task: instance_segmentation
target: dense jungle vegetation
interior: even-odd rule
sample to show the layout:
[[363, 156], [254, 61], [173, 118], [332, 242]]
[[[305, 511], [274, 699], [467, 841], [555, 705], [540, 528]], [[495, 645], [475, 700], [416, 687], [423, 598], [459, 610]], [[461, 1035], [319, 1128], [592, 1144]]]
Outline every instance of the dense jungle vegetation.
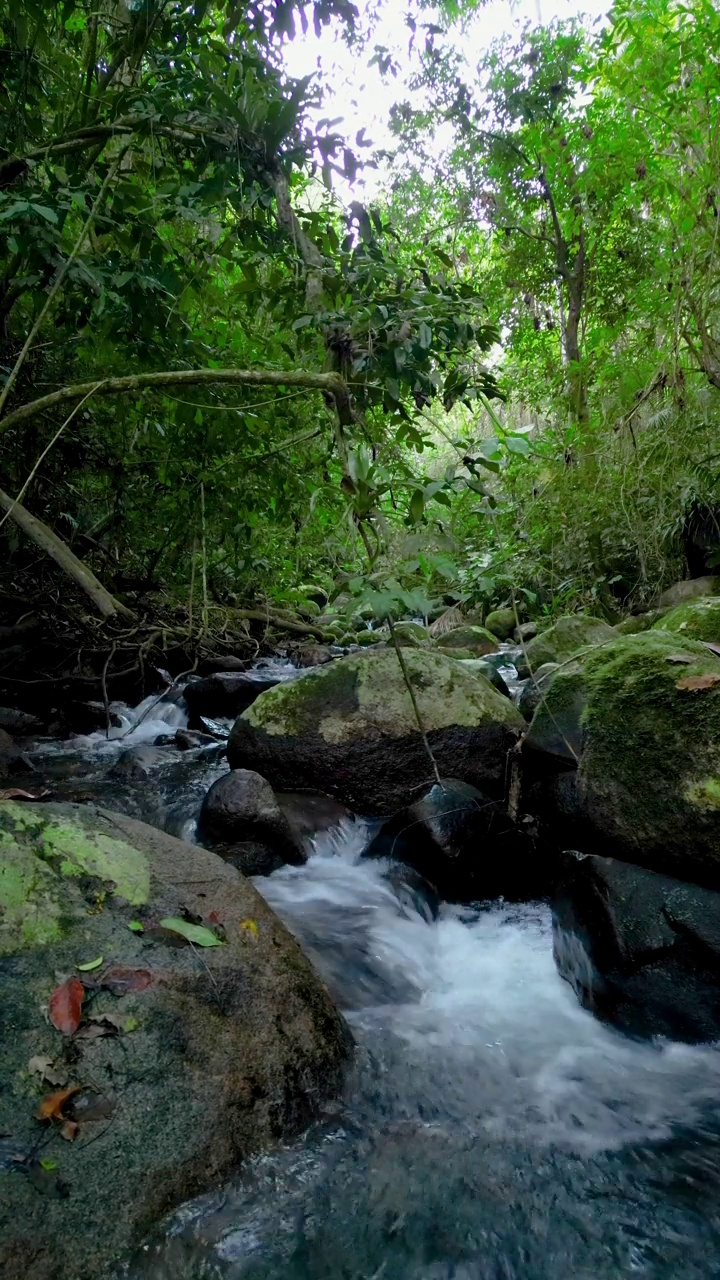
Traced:
[[[179, 3], [175, 0], [6, 0], [0, 15], [0, 485], [3, 613], [14, 625], [33, 608], [76, 616], [182, 612], [189, 630], [217, 627], [232, 609], [289, 611], [312, 621], [325, 595], [354, 614], [432, 614], [455, 601], [485, 609], [512, 601], [534, 613], [583, 608], [614, 620], [686, 572], [682, 534], [693, 514], [716, 503], [720, 466], [717, 426], [720, 397], [720, 98], [720, 13], [712, 0], [618, 0], [605, 24], [557, 23], [505, 39], [476, 59], [472, 51], [478, 0], [407, 0], [410, 89], [400, 83], [392, 113], [393, 153], [379, 156], [364, 129], [320, 117], [327, 81], [290, 76], [285, 53], [297, 33], [315, 34], [319, 54], [334, 32], [393, 79], [392, 54], [375, 45], [373, 17], [346, 0]], [[355, 198], [353, 184], [369, 163], [390, 176], [373, 202]]]

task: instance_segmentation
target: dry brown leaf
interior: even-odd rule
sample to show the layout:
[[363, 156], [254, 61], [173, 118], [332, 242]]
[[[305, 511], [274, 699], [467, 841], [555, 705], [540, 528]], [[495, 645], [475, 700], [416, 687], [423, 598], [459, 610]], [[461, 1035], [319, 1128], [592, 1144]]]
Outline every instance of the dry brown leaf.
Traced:
[[697, 661], [695, 657], [685, 654], [679, 653], [677, 654], [667, 655], [665, 659], [668, 663], [690, 665]]
[[720, 683], [720, 672], [715, 673], [707, 673], [696, 676], [688, 676], [676, 682], [676, 688], [682, 691], [686, 691], [697, 692], [711, 689]]
[[82, 1091], [82, 1086], [73, 1085], [46, 1095], [41, 1101], [35, 1117], [41, 1120], [65, 1120], [63, 1111], [70, 1098]]
[[0, 800], [4, 800], [23, 799], [33, 801], [42, 799], [51, 795], [50, 791], [46, 789], [38, 793], [32, 793], [23, 789], [14, 787], [0, 790]]
[[31, 1074], [37, 1074], [41, 1077], [42, 1081], [52, 1085], [60, 1086], [64, 1084], [67, 1077], [67, 1072], [62, 1069], [58, 1069], [55, 1065], [53, 1059], [48, 1056], [38, 1055], [31, 1058], [28, 1063], [28, 1069]]
[[699, 642], [707, 649], [717, 656], [720, 656], [720, 644], [714, 642], [706, 641]]
[[99, 985], [110, 991], [117, 996], [121, 996], [131, 992], [138, 992], [146, 989], [153, 983], [153, 974], [145, 969], [137, 969], [115, 966], [104, 973], [99, 980]]
[[52, 1024], [65, 1035], [72, 1036], [77, 1030], [81, 1021], [84, 990], [82, 982], [77, 977], [72, 977], [54, 989], [49, 1002], [49, 1017]]
[[64, 1121], [64, 1122], [60, 1132], [60, 1137], [68, 1141], [73, 1141], [76, 1137], [79, 1131], [79, 1124], [75, 1121], [68, 1119]]

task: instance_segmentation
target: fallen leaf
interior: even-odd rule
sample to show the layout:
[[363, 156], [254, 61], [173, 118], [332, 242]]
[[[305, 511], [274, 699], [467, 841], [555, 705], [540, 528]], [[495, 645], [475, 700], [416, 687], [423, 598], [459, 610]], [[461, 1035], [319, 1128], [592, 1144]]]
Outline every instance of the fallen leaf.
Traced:
[[189, 942], [202, 947], [212, 947], [222, 945], [221, 939], [211, 930], [205, 926], [191, 923], [179, 917], [164, 918], [159, 922], [161, 927], [184, 938]]
[[76, 1137], [79, 1131], [79, 1124], [75, 1121], [66, 1119], [60, 1131], [60, 1137], [68, 1141], [73, 1141]]
[[73, 1085], [46, 1095], [41, 1101], [35, 1118], [42, 1120], [64, 1120], [64, 1108], [70, 1099], [82, 1090], [82, 1086]]
[[9, 788], [0, 791], [0, 800], [4, 800], [23, 799], [33, 801], [40, 800], [51, 795], [51, 791], [45, 789], [38, 793], [32, 793], [26, 790], [19, 788]]
[[82, 1025], [78, 1030], [75, 1037], [76, 1040], [89, 1041], [105, 1037], [117, 1035], [117, 1030], [109, 1025], [98, 1023], [88, 1023]]
[[[135, 1030], [138, 1024], [136, 1019], [123, 1015], [109, 1012], [93, 1015], [89, 1018], [87, 1028], [88, 1032], [94, 1030], [97, 1035], [111, 1035]], [[81, 1028], [80, 1035], [85, 1028]]]
[[666, 656], [665, 660], [670, 663], [677, 664], [683, 664], [690, 665], [697, 660], [694, 656], [679, 653]]
[[208, 919], [211, 924], [222, 924], [222, 917], [215, 909], [209, 914]]
[[31, 1058], [28, 1063], [28, 1069], [31, 1074], [38, 1074], [45, 1083], [58, 1086], [64, 1084], [67, 1077], [67, 1072], [56, 1069], [53, 1059], [48, 1056], [37, 1055]]
[[140, 933], [144, 932], [144, 926], [140, 921], [134, 920], [127, 924], [128, 929], [136, 933]]
[[54, 1027], [65, 1035], [72, 1036], [80, 1025], [82, 1013], [82, 1004], [84, 996], [84, 988], [82, 983], [77, 977], [71, 977], [55, 989], [50, 998], [48, 1010], [51, 1023]]
[[130, 992], [137, 992], [147, 989], [153, 982], [153, 976], [151, 972], [145, 969], [139, 969], [114, 966], [106, 971], [100, 978], [100, 985], [116, 996], [122, 996]]
[[720, 656], [720, 644], [714, 642], [704, 641], [699, 642], [710, 651], [717, 656]]
[[676, 682], [676, 688], [683, 691], [701, 691], [710, 689], [720, 684], [720, 672], [715, 673], [708, 673], [696, 676], [688, 676]]
[[39, 1162], [42, 1169], [47, 1172], [57, 1169], [58, 1166], [56, 1161], [49, 1158], [42, 1158]]
[[258, 927], [256, 921], [251, 918], [247, 918], [240, 921], [239, 928], [244, 930], [256, 937], [258, 936]]
[[102, 955], [92, 960], [78, 965], [76, 966], [79, 972], [89, 972], [101, 967], [104, 962], [104, 958]]

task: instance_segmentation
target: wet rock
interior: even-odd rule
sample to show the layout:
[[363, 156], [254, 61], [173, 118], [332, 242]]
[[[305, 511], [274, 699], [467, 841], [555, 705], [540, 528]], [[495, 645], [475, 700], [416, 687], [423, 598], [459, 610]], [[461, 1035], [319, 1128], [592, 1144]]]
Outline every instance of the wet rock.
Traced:
[[294, 660], [302, 669], [323, 665], [331, 661], [337, 656], [329, 646], [315, 645], [310, 645], [302, 648], [294, 655]]
[[513, 638], [518, 644], [525, 643], [532, 639], [538, 634], [539, 628], [537, 623], [533, 621], [528, 621], [522, 623], [516, 627], [513, 633]]
[[[87, 806], [5, 804], [0, 807], [4, 873], [0, 880], [0, 994], [2, 1002], [0, 1128], [30, 1162], [0, 1176], [0, 1272], [3, 1277], [90, 1280], [109, 1273], [174, 1205], [218, 1186], [250, 1154], [293, 1139], [340, 1086], [351, 1043], [347, 1028], [299, 947], [251, 884], [217, 856], [125, 817]], [[100, 989], [83, 1012], [83, 1024], [106, 1012], [121, 1022], [118, 1036], [63, 1035], [42, 1016], [59, 976], [78, 975], [77, 964], [101, 956], [106, 962], [91, 974], [94, 984], [112, 967], [150, 978], [141, 989]], [[41, 1097], [55, 1087], [27, 1070], [31, 1058], [46, 1059], [52, 1073], [78, 1087], [79, 1139], [64, 1143], [34, 1117]], [[160, 919], [183, 916], [224, 930], [222, 945], [194, 949], [156, 927]], [[88, 1119], [88, 1095], [100, 1097], [111, 1118]], [[145, 921], [145, 934], [130, 931], [129, 921]], [[38, 1156], [52, 1160], [52, 1168], [42, 1169]]]
[[578, 650], [604, 643], [615, 638], [618, 633], [606, 623], [599, 619], [582, 615], [569, 615], [558, 620], [553, 626], [542, 632], [526, 644], [525, 652], [518, 658], [517, 666], [519, 678], [524, 678], [544, 664], [551, 662], [561, 663], [575, 654]]
[[167, 760], [167, 755], [159, 746], [147, 744], [131, 748], [122, 753], [110, 770], [108, 776], [132, 780], [138, 780], [147, 779], [156, 768]]
[[[374, 646], [383, 643], [386, 638], [384, 634], [370, 629], [357, 632], [354, 637], [354, 642], [362, 647]], [[345, 640], [349, 641], [350, 637], [346, 635]]]
[[200, 665], [199, 670], [200, 676], [205, 676], [220, 672], [245, 672], [249, 665], [248, 659], [233, 655], [227, 655], [220, 657], [216, 657], [205, 659]]
[[426, 645], [431, 641], [428, 631], [423, 625], [410, 621], [400, 621], [394, 624], [394, 631], [398, 644], [404, 647], [416, 647]]
[[[429, 781], [430, 766], [395, 651], [389, 650], [358, 653], [312, 671], [298, 681], [268, 691], [234, 723], [227, 754], [232, 768], [256, 768], [278, 789], [325, 790], [359, 813], [386, 815], [410, 802]], [[483, 677], [466, 672], [458, 662], [431, 651], [407, 649], [405, 661], [428, 737], [442, 773], [471, 783], [495, 796], [503, 791], [506, 754], [525, 724], [520, 715]]]
[[713, 642], [720, 645], [720, 597], [707, 596], [688, 600], [662, 615], [653, 625], [653, 631], [674, 632], [688, 639]]
[[485, 628], [502, 642], [510, 639], [517, 625], [516, 613], [513, 608], [508, 607], [490, 611], [485, 620]]
[[510, 691], [496, 664], [485, 658], [477, 659], [460, 659], [464, 668], [487, 679], [497, 691], [507, 698], [511, 696]]
[[454, 651], [463, 650], [463, 656], [478, 657], [494, 652], [498, 646], [498, 639], [482, 626], [474, 625], [463, 625], [455, 628], [438, 637], [434, 644], [450, 657]]
[[86, 702], [73, 702], [65, 704], [62, 709], [62, 717], [66, 731], [72, 734], [85, 735], [100, 731], [105, 731], [108, 724], [108, 712], [110, 726], [117, 728], [122, 727], [122, 721], [118, 713], [110, 706], [107, 712], [103, 702], [90, 701]]
[[571, 983], [583, 1005], [630, 1033], [645, 1036], [662, 1035], [690, 1041], [713, 1041], [720, 1038], [720, 894], [613, 859], [566, 852], [553, 903], [554, 954], [560, 973]]
[[0, 776], [30, 773], [35, 772], [35, 767], [30, 759], [22, 752], [14, 741], [4, 729], [0, 729]]
[[44, 723], [39, 717], [18, 709], [12, 708], [0, 707], [0, 728], [10, 735], [16, 737], [31, 737], [43, 733]]
[[183, 691], [189, 714], [189, 728], [200, 728], [201, 717], [217, 718], [232, 718], [240, 714], [250, 706], [260, 694], [276, 686], [279, 682], [278, 678], [270, 675], [258, 676], [248, 672], [226, 672], [220, 671], [201, 679], [188, 683]]
[[306, 840], [319, 833], [325, 832], [345, 822], [351, 821], [353, 816], [348, 808], [332, 797], [321, 793], [277, 792], [276, 797], [281, 810], [287, 819], [296, 841], [301, 844]]
[[195, 730], [185, 729], [178, 729], [175, 734], [173, 740], [175, 744], [181, 751], [185, 751], [210, 747], [217, 746], [217, 739], [211, 734]]
[[198, 832], [203, 842], [209, 842], [229, 861], [246, 875], [267, 875], [286, 864], [301, 865], [306, 859], [300, 843], [296, 838], [269, 782], [259, 774], [245, 769], [234, 769], [213, 784], [204, 798], [198, 824]]
[[442, 786], [436, 784], [416, 802], [395, 814], [381, 829], [364, 856], [391, 858], [408, 864], [435, 888], [440, 897], [452, 901], [466, 901], [503, 896], [517, 900], [537, 894], [537, 874], [533, 872], [530, 852], [502, 806], [474, 787], [455, 779], [445, 779]]
[[569, 825], [558, 815], [563, 843], [593, 853], [607, 854], [685, 879], [720, 888], [720, 661], [709, 649], [676, 633], [651, 630], [638, 635], [620, 638], [556, 672], [550, 679], [543, 704], [536, 709], [523, 752], [526, 775], [532, 775], [537, 766], [568, 770], [578, 763], [576, 811]]
[[534, 674], [534, 678], [528, 678], [520, 694], [517, 705], [526, 720], [531, 721], [535, 711], [541, 701], [551, 675], [558, 670], [559, 663], [547, 663], [540, 667]]

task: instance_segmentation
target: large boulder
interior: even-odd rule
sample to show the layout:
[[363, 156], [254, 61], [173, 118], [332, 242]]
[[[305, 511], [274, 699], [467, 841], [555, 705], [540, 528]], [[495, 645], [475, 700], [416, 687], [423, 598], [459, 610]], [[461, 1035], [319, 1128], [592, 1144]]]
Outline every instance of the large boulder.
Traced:
[[561, 870], [553, 901], [554, 954], [560, 973], [571, 983], [583, 1005], [633, 1035], [662, 1035], [692, 1041], [713, 1041], [720, 1038], [720, 893], [613, 859], [568, 852], [561, 857]]
[[559, 667], [559, 663], [547, 663], [538, 668], [534, 673], [532, 677], [527, 679], [521, 691], [517, 702], [518, 708], [526, 720], [530, 721], [543, 698], [547, 683], [553, 674]]
[[216, 780], [209, 789], [203, 801], [198, 824], [198, 836], [246, 875], [268, 875], [285, 864], [301, 865], [306, 859], [300, 843], [296, 838], [269, 782], [259, 774], [245, 769], [235, 769]]
[[543, 665], [551, 662], [562, 663], [580, 650], [607, 642], [617, 637], [617, 632], [602, 620], [584, 615], [569, 615], [559, 619], [555, 624], [529, 641], [517, 662], [518, 675], [523, 678]]
[[506, 697], [510, 698], [510, 691], [496, 664], [487, 657], [483, 658], [465, 658], [457, 659], [463, 666], [467, 670], [482, 676], [490, 682], [496, 690]]
[[481, 625], [466, 625], [456, 627], [438, 637], [435, 643], [437, 647], [450, 655], [469, 657], [479, 657], [494, 652], [498, 647], [498, 639]]
[[534, 715], [524, 748], [526, 767], [532, 774], [538, 761], [553, 762], [560, 770], [578, 766], [572, 821], [562, 840], [584, 851], [605, 852], [686, 879], [720, 886], [720, 659], [704, 646], [675, 633], [651, 630], [642, 634], [620, 638], [555, 672]]
[[452, 901], [469, 901], [503, 896], [514, 900], [523, 899], [547, 891], [547, 884], [540, 886], [529, 847], [500, 804], [470, 785], [455, 779], [443, 779], [442, 784], [435, 783], [420, 799], [397, 813], [384, 824], [367, 849], [365, 856], [398, 860], [413, 868], [435, 889], [441, 898]]
[[201, 728], [201, 717], [218, 718], [234, 718], [250, 706], [259, 695], [278, 684], [278, 678], [269, 674], [259, 675], [250, 672], [218, 671], [204, 678], [188, 682], [183, 691], [189, 715], [190, 728]]
[[661, 616], [653, 626], [655, 631], [676, 632], [690, 639], [720, 644], [720, 598], [710, 597], [698, 597], [679, 605]]
[[[58, 804], [35, 806], [6, 803], [0, 806], [0, 946], [2, 1194], [0, 1198], [0, 1272], [5, 1280], [96, 1280], [137, 1246], [147, 1231], [176, 1204], [220, 1184], [247, 1155], [292, 1137], [316, 1114], [323, 1099], [338, 1089], [352, 1043], [345, 1024], [296, 943], [250, 883], [218, 857], [123, 816], [98, 809]], [[201, 925], [192, 945], [160, 923], [167, 918]], [[71, 1094], [42, 1102], [43, 1097], [67, 1089]]]
[[[309, 673], [299, 681], [277, 687], [262, 695], [236, 722], [227, 747], [231, 768], [256, 768], [278, 790], [324, 790], [362, 814], [388, 814], [409, 803], [432, 781], [432, 771], [400, 665], [393, 650], [357, 653]], [[421, 718], [441, 774], [467, 781], [497, 798], [503, 789], [506, 756], [525, 724], [518, 711], [481, 676], [467, 672], [458, 662], [431, 651], [407, 649], [403, 655]]]
[[661, 610], [668, 610], [686, 602], [701, 597], [720, 597], [720, 576], [709, 575], [685, 580], [676, 583], [661, 594], [657, 602], [657, 608]]

